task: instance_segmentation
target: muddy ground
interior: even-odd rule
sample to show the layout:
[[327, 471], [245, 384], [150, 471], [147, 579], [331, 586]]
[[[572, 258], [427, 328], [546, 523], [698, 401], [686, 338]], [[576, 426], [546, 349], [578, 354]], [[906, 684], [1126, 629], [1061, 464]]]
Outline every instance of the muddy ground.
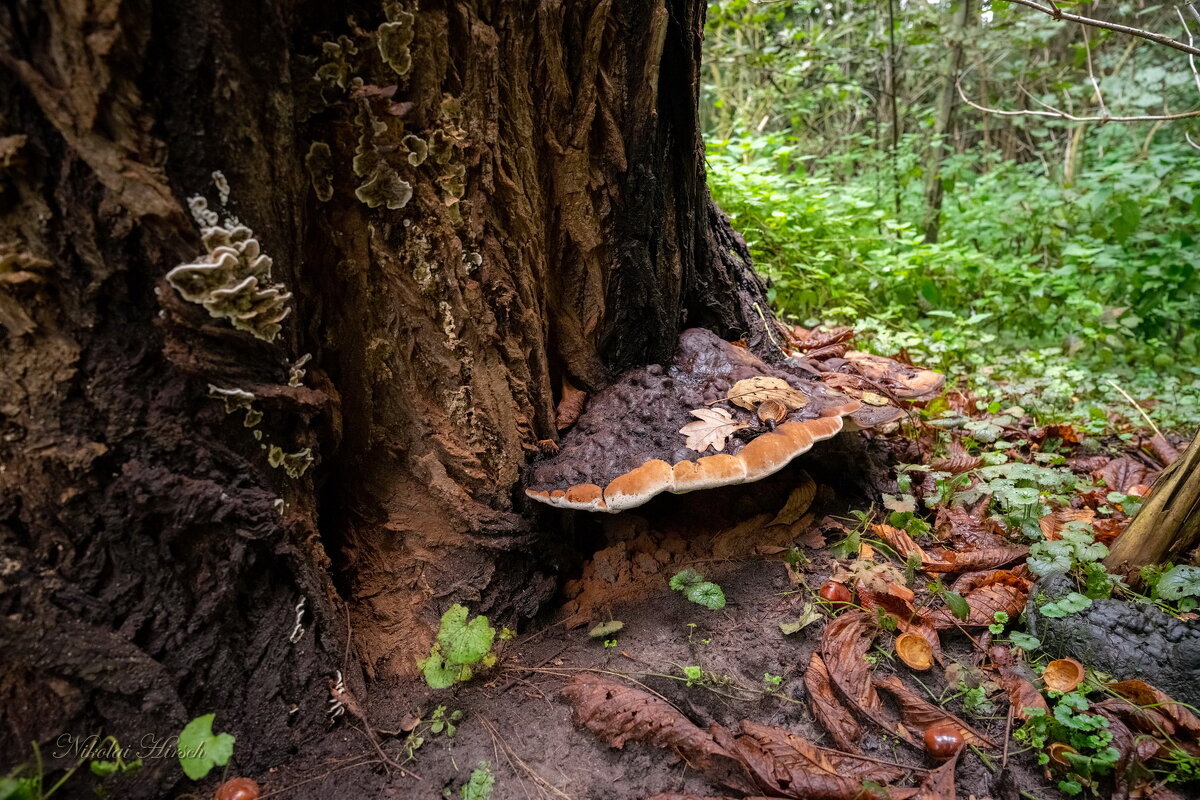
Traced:
[[[636, 742], [616, 751], [573, 723], [570, 709], [558, 691], [571, 676], [587, 669], [657, 691], [696, 723], [733, 725], [743, 719], [784, 727], [822, 744], [833, 746], [807, 708], [802, 675], [828, 618], [822, 617], [798, 633], [785, 637], [778, 625], [795, 619], [830, 573], [831, 561], [818, 521], [864, 507], [884, 470], [861, 468], [876, 460], [868, 452], [825, 449], [763, 483], [682, 497], [661, 498], [635, 513], [609, 517], [575, 516], [576, 537], [596, 548], [565, 588], [560, 605], [505, 645], [495, 670], [453, 690], [405, 693], [397, 687], [373, 686], [365, 705], [383, 753], [407, 771], [386, 768], [359, 721], [347, 714], [338, 719], [325, 737], [260, 779], [266, 798], [434, 798], [457, 793], [480, 761], [488, 762], [495, 777], [493, 800], [516, 798], [634, 799], [668, 791], [714, 796], [723, 792], [671, 752]], [[959, 798], [1060, 798], [1032, 757], [1010, 741], [1006, 768], [1004, 752], [965, 751], [956, 772]], [[669, 590], [668, 577], [686, 564], [723, 586], [728, 606], [712, 612]], [[935, 766], [924, 753], [875, 731], [859, 742], [866, 754], [905, 764]], [[819, 486], [815, 506], [800, 520], [788, 526], [770, 525], [794, 488], [805, 482], [806, 469]], [[884, 650], [876, 649], [880, 673], [897, 672], [912, 686], [924, 685], [933, 699], [942, 698], [946, 683], [940, 668], [915, 674]], [[954, 701], [946, 705], [996, 742], [1004, 742], [1008, 712], [994, 718], [971, 717]], [[463, 713], [454, 738], [429, 732], [429, 719], [437, 706]], [[945, 637], [947, 662], [978, 663], [976, 653], [962, 634]], [[588, 635], [591, 625], [611, 619], [625, 623], [612, 646]], [[810, 560], [798, 578], [784, 562], [785, 547], [796, 541]], [[698, 665], [716, 681], [688, 687], [681, 668]], [[416, 719], [424, 744], [408, 755], [408, 732]], [[777, 689], [766, 692], [765, 673], [783, 677]]]

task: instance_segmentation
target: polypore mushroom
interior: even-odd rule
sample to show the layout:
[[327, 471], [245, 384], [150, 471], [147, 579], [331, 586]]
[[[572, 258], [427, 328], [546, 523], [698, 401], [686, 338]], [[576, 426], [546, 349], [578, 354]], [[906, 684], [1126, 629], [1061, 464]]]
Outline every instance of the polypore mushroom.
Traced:
[[[530, 498], [559, 507], [613, 513], [639, 506], [662, 492], [682, 493], [760, 480], [776, 472], [819, 441], [832, 437], [842, 430], [844, 416], [861, 408], [859, 403], [785, 368], [769, 365], [745, 349], [728, 343], [707, 330], [693, 329], [682, 332], [674, 361], [666, 368], [654, 364], [628, 371], [618, 382], [589, 398], [585, 411], [562, 438], [559, 453], [531, 467], [526, 492]], [[758, 407], [768, 400], [784, 405], [784, 415], [773, 405], [770, 414], [759, 416]]]

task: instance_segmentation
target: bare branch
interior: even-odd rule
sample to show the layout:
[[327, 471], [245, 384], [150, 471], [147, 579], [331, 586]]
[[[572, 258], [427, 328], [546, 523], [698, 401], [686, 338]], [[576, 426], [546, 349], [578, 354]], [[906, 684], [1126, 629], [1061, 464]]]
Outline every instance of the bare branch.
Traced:
[[1006, 110], [987, 107], [973, 101], [966, 96], [960, 79], [955, 81], [959, 96], [964, 103], [977, 110], [994, 115], [1014, 117], [1031, 116], [1059, 119], [1077, 122], [1133, 122], [1166, 121], [1200, 116], [1200, 109], [1174, 114], [1126, 116], [1078, 116], [1052, 107], [1037, 101], [1049, 110], [1026, 109], [1022, 110]]
[[1089, 18], [1063, 11], [1055, 5], [1045, 6], [1031, 0], [1008, 0], [1010, 2], [1033, 9], [1057, 19], [1069, 21], [1138, 37], [1193, 55], [1200, 55], [1200, 49], [1191, 44], [1185, 44], [1165, 35], [1103, 20]]

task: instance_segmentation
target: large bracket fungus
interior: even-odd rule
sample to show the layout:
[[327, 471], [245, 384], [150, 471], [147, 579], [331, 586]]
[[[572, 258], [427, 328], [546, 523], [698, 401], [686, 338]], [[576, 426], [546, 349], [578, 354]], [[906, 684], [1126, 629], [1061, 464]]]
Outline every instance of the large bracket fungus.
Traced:
[[532, 466], [525, 494], [534, 499], [558, 507], [614, 513], [638, 506], [663, 492], [682, 493], [760, 480], [776, 472], [820, 441], [837, 435], [843, 428], [843, 417], [863, 409], [862, 403], [797, 374], [797, 370], [769, 365], [745, 349], [725, 341], [705, 329], [692, 329], [682, 332], [674, 361], [667, 367], [651, 365], [630, 370], [619, 381], [589, 399], [585, 411], [563, 438], [557, 454]]

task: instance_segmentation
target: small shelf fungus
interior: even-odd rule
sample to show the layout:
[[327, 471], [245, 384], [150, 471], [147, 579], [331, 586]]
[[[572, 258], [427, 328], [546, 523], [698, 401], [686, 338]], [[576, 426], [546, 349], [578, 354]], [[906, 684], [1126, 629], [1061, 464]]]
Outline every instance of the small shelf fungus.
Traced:
[[202, 239], [207, 252], [195, 262], [176, 266], [165, 277], [184, 299], [204, 306], [213, 318], [227, 318], [235, 328], [246, 331], [267, 342], [273, 341], [281, 329], [281, 323], [289, 314], [291, 293], [281, 284], [271, 282], [272, 259], [260, 253], [260, 247], [249, 228], [240, 225], [229, 228], [213, 226], [203, 230]]
[[662, 492], [682, 493], [760, 480], [776, 472], [820, 441], [837, 435], [843, 428], [843, 417], [859, 410], [863, 404], [785, 367], [771, 366], [747, 351], [701, 328], [682, 332], [674, 361], [667, 367], [652, 365], [631, 370], [618, 382], [592, 397], [572, 428], [563, 436], [558, 454], [532, 465], [526, 490], [528, 497], [557, 507], [614, 513], [639, 506]]

